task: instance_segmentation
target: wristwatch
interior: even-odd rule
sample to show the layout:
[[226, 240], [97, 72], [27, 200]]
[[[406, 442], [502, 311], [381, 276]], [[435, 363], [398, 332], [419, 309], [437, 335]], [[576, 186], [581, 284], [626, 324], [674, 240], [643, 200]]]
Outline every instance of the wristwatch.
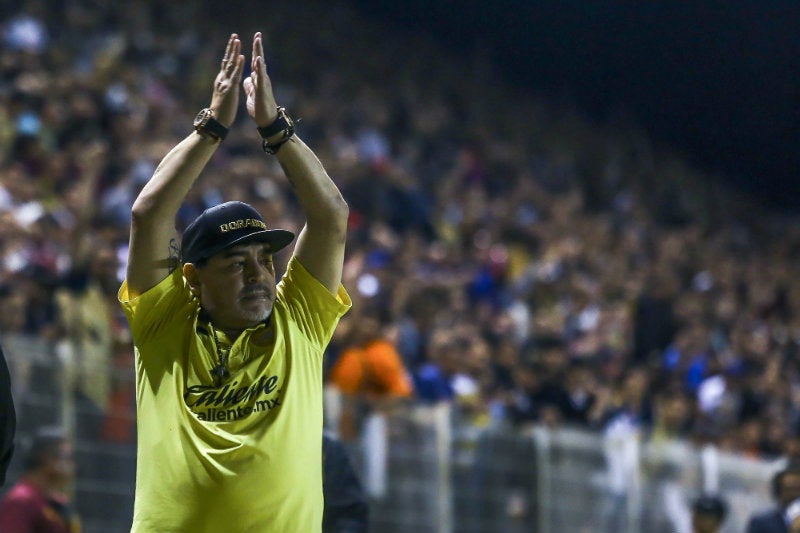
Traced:
[[203, 108], [197, 115], [194, 120], [194, 128], [200, 135], [210, 137], [216, 141], [220, 141], [224, 140], [228, 132], [228, 128], [215, 119], [213, 110], [209, 108]]
[[[262, 147], [265, 152], [269, 154], [276, 154], [280, 147], [284, 144], [293, 136], [295, 132], [293, 119], [287, 114], [284, 107], [277, 107], [278, 114], [273, 123], [265, 127], [258, 127], [257, 130], [262, 139]], [[272, 142], [269, 139], [280, 133], [280, 138]]]

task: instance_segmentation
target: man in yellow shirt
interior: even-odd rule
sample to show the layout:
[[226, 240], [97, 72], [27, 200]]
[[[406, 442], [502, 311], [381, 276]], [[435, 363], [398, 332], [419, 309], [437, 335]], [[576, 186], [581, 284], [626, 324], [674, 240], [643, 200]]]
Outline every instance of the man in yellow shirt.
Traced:
[[303, 533], [320, 531], [323, 507], [322, 482], [322, 356], [338, 322], [351, 303], [341, 283], [348, 208], [339, 191], [311, 150], [296, 136], [290, 115], [276, 105], [265, 63], [261, 34], [254, 34], [250, 76], [243, 81], [248, 113], [255, 122], [266, 154], [275, 155], [291, 184], [306, 217], [284, 276], [277, 282], [272, 256], [293, 240], [292, 232], [268, 228], [260, 214], [245, 202], [230, 201], [206, 210], [183, 232], [179, 255], [174, 221], [179, 207], [235, 119], [245, 58], [237, 34], [231, 35], [213, 89], [210, 106], [197, 115], [194, 131], [168, 153], [133, 205], [127, 276], [119, 296], [130, 323], [136, 351], [138, 451], [133, 533]]

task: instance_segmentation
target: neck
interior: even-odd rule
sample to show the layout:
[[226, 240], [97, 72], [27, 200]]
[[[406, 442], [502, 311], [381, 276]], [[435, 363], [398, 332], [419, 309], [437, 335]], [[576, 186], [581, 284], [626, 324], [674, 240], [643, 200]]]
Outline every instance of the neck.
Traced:
[[[231, 343], [235, 342], [238, 337], [248, 328], [230, 328], [218, 325], [205, 310], [201, 311], [200, 319], [206, 322], [210, 328], [212, 328], [219, 332], [224, 333]], [[265, 324], [268, 328], [270, 324], [270, 317], [267, 317], [264, 321], [254, 324], [249, 327], [254, 327], [261, 323]]]
[[231, 343], [235, 342], [240, 335], [244, 331], [239, 329], [231, 329], [219, 328], [218, 330], [225, 334], [228, 339], [229, 339]]

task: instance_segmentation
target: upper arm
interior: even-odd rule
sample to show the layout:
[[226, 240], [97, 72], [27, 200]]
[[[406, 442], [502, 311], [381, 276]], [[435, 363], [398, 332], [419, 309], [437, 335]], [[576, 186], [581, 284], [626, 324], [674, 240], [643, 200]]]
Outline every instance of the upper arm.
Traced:
[[341, 283], [344, 259], [346, 232], [346, 216], [344, 222], [340, 224], [327, 224], [320, 228], [315, 228], [312, 223], [307, 223], [300, 233], [298, 237], [294, 252], [295, 256], [308, 272], [332, 293], [336, 294]]
[[130, 243], [126, 278], [129, 290], [132, 295], [139, 295], [158, 284], [180, 265], [180, 249], [177, 232], [171, 223], [142, 220], [133, 213], [130, 234]]
[[159, 164], [153, 176], [145, 185], [134, 203], [132, 210], [129, 257], [126, 277], [129, 291], [134, 295], [142, 293], [156, 285], [180, 265], [179, 243], [175, 226], [175, 217], [187, 193], [214, 152], [218, 144], [192, 132], [172, 149]]

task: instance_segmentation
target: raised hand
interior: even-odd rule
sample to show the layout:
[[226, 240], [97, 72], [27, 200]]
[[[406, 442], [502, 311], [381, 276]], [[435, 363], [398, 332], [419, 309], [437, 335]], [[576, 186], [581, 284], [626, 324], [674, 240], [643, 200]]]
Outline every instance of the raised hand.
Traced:
[[224, 125], [229, 127], [233, 122], [235, 118], [239, 100], [239, 81], [241, 80], [245, 58], [241, 53], [241, 41], [235, 33], [230, 36], [221, 64], [220, 70], [215, 79], [210, 107], [214, 111], [216, 119]]
[[246, 105], [248, 113], [256, 123], [257, 127], [267, 127], [277, 118], [277, 110], [271, 82], [267, 72], [263, 49], [262, 36], [261, 32], [257, 32], [254, 36], [253, 43], [253, 50], [251, 62], [251, 75], [244, 79], [243, 85], [247, 98]]

